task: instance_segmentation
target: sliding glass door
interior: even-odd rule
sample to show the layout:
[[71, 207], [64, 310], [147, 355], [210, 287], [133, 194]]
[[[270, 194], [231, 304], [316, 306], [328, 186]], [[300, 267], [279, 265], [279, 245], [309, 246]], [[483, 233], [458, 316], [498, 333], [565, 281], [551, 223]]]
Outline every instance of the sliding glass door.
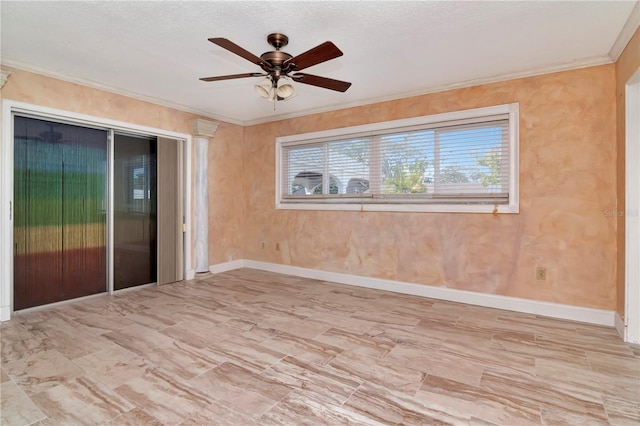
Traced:
[[106, 291], [106, 237], [107, 151], [108, 131], [18, 116], [14, 117], [14, 311]]
[[14, 248], [14, 311], [150, 283], [164, 284], [183, 280], [184, 235], [182, 141], [107, 129], [98, 129], [15, 114], [14, 118]]
[[143, 137], [116, 133], [114, 139], [114, 251], [114, 291], [157, 281], [157, 141], [155, 137]]

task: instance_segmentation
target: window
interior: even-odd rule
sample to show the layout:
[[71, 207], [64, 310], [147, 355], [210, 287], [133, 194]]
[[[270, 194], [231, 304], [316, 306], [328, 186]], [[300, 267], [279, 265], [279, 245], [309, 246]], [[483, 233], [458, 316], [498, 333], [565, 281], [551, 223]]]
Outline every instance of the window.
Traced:
[[276, 207], [283, 209], [413, 211], [482, 212], [518, 213], [518, 103], [498, 106], [414, 118], [277, 138], [276, 143]]
[[145, 214], [155, 213], [154, 197], [156, 173], [156, 160], [155, 156], [147, 154], [141, 155], [133, 155], [128, 158], [120, 160], [127, 169], [126, 177], [127, 189], [127, 209], [129, 212]]

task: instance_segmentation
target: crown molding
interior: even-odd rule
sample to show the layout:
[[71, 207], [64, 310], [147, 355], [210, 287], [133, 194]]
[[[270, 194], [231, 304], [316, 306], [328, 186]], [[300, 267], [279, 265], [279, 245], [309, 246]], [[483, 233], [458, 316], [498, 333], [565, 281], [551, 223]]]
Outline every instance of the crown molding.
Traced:
[[162, 106], [212, 119], [242, 126], [245, 125], [243, 121], [224, 116], [219, 116], [203, 110], [196, 109], [174, 102], [141, 94], [136, 92], [114, 87], [90, 80], [79, 77], [58, 72], [49, 68], [17, 61], [6, 57], [0, 57], [0, 64], [12, 68], [21, 70], [72, 83], [81, 85], [119, 95], [128, 97]]
[[612, 47], [609, 53], [609, 55], [614, 62], [618, 60], [620, 56], [629, 42], [640, 25], [640, 1], [637, 1], [630, 15], [617, 38]]
[[396, 100], [469, 87], [543, 75], [548, 74], [608, 64], [614, 63], [609, 55], [603, 55], [569, 62], [556, 64], [531, 70], [500, 74], [484, 78], [467, 80], [462, 82], [451, 84], [434, 86], [415, 91], [400, 93], [396, 95], [384, 97], [370, 98], [365, 100], [319, 108], [310, 109], [293, 113], [277, 115], [250, 120], [244, 122], [245, 126], [254, 125], [311, 115], [326, 112]]

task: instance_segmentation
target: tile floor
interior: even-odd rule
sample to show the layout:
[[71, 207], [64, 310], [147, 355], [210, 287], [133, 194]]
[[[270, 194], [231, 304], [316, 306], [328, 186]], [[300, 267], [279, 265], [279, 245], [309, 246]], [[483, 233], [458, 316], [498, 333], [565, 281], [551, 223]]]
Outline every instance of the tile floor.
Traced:
[[244, 269], [217, 275], [205, 274], [191, 281], [96, 298], [14, 317], [1, 325], [1, 423], [9, 425], [98, 424], [117, 425], [416, 425], [445, 424], [478, 425], [640, 424], [640, 349], [622, 343], [613, 329], [341, 285]]

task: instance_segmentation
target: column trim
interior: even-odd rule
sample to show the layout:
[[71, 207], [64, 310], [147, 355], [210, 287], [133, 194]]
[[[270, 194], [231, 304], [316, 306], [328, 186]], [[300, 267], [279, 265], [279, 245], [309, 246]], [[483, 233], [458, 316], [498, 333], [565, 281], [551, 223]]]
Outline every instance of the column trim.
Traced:
[[0, 88], [2, 88], [5, 84], [12, 72], [4, 70], [0, 70]]
[[218, 123], [202, 119], [193, 119], [192, 124], [194, 139], [194, 164], [195, 162], [194, 201], [195, 267], [195, 273], [209, 272], [208, 233], [208, 205], [209, 201], [208, 194], [208, 146], [210, 139], [214, 137], [218, 127]]

